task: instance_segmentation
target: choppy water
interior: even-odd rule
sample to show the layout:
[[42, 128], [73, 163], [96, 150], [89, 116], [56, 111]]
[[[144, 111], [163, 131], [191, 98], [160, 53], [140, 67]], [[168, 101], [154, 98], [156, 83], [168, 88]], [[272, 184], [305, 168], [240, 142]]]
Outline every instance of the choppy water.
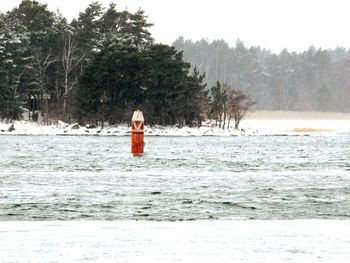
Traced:
[[350, 135], [339, 136], [268, 137], [146, 137], [146, 153], [142, 158], [133, 157], [130, 153], [130, 137], [75, 137], [53, 136], [0, 136], [1, 149], [0, 168], [0, 220], [75, 220], [79, 219], [100, 220], [155, 220], [159, 221], [217, 219], [350, 219]]

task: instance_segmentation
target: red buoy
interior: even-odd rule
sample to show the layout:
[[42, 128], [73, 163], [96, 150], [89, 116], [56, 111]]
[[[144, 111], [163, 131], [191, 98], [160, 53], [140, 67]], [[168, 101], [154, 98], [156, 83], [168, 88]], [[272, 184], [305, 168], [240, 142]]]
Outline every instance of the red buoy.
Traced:
[[134, 156], [139, 156], [143, 155], [144, 149], [144, 122], [143, 113], [138, 110], [133, 113], [132, 120], [132, 134], [131, 151]]

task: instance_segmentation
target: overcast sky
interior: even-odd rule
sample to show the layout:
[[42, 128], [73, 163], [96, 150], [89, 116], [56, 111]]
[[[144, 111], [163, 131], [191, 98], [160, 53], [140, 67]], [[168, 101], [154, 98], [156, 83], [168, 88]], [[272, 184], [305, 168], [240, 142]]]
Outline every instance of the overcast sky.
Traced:
[[[157, 42], [171, 44], [180, 34], [187, 39], [197, 40], [204, 38], [209, 40], [218, 39], [225, 39], [232, 47], [238, 38], [245, 42], [247, 46], [260, 46], [279, 53], [284, 47], [291, 51], [304, 51], [312, 44], [317, 48], [321, 47], [325, 49], [341, 46], [350, 48], [350, 0], [344, 0], [117, 0], [100, 0], [106, 7], [111, 2], [115, 2], [119, 11], [126, 8], [130, 11], [135, 11], [139, 8], [144, 10], [154, 25], [151, 31]], [[39, 0], [39, 2], [48, 4], [49, 8], [54, 11], [59, 9], [64, 16], [70, 19], [77, 17], [79, 12], [84, 10], [91, 0]], [[0, 8], [2, 12], [7, 11], [19, 4], [22, 0], [0, 0]]]

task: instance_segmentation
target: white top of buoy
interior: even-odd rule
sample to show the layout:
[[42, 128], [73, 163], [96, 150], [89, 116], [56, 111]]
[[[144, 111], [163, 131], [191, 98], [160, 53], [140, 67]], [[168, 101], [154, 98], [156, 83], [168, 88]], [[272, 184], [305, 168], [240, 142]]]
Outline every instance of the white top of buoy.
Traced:
[[138, 110], [134, 111], [132, 118], [133, 123], [135, 121], [139, 121], [144, 122], [144, 119], [142, 111]]

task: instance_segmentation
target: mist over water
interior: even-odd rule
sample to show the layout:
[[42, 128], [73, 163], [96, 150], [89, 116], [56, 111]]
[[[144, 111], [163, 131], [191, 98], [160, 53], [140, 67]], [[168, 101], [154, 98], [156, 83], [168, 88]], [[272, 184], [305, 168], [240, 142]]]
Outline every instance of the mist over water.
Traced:
[[330, 136], [246, 137], [146, 137], [145, 155], [140, 158], [133, 157], [130, 153], [130, 137], [76, 137], [54, 136], [1, 136], [0, 183], [0, 220], [139, 220], [172, 221], [211, 219], [350, 219], [350, 166], [348, 161], [350, 137], [345, 135]]

